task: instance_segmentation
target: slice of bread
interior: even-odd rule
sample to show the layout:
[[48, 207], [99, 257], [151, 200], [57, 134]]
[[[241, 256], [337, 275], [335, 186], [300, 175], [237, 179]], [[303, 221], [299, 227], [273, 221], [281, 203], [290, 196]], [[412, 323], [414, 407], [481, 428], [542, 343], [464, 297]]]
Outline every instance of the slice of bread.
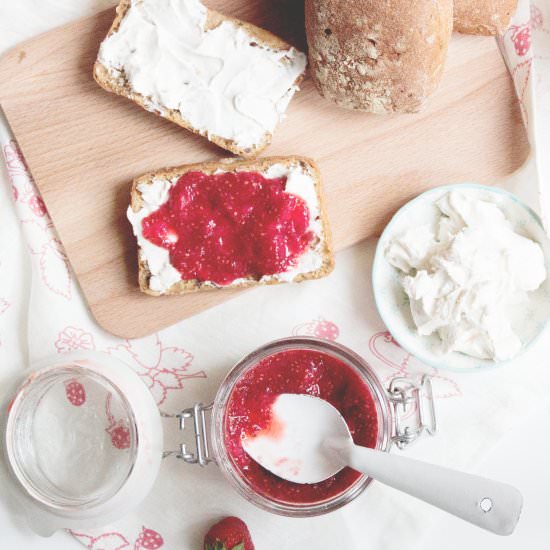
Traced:
[[[101, 46], [93, 70], [94, 79], [103, 89], [129, 99], [146, 109], [208, 139], [222, 148], [244, 157], [254, 157], [270, 144], [274, 127], [280, 122], [291, 98], [305, 75], [306, 57], [280, 38], [261, 28], [205, 8], [199, 0], [178, 0], [184, 4], [177, 8], [170, 2], [163, 4], [163, 0], [121, 0], [116, 11], [117, 15]], [[194, 61], [187, 75], [192, 77], [182, 85], [183, 75], [176, 74], [172, 81], [162, 83], [162, 93], [181, 99], [179, 92], [192, 94], [195, 102], [182, 100], [178, 108], [166, 106], [150, 95], [144, 95], [132, 86], [126, 64], [122, 63], [112, 51], [107, 51], [109, 40], [120, 31], [122, 44], [117, 45], [130, 55], [135, 54], [137, 44], [127, 44], [132, 40], [139, 42], [143, 32], [130, 33], [124, 25], [132, 10], [138, 10], [144, 7], [163, 11], [157, 13], [159, 18], [177, 19], [182, 14], [168, 13], [170, 9], [184, 9], [189, 13], [195, 12], [204, 14], [204, 24], [188, 15], [190, 27], [204, 37], [211, 31], [220, 31], [221, 41], [218, 45], [221, 79], [225, 82], [223, 92], [210, 90], [198, 75], [212, 58], [212, 44], [208, 45], [208, 54], [187, 48], [173, 45], [186, 34], [187, 29], [171, 28], [170, 40], [161, 41], [165, 49], [170, 42], [169, 54], [182, 63], [179, 67], [184, 71], [187, 65], [179, 58], [200, 56], [200, 62]], [[141, 67], [129, 69], [139, 72], [138, 88], [146, 80], [146, 88], [160, 78], [155, 63], [151, 63], [146, 70]], [[258, 61], [258, 55], [266, 62], [261, 65], [261, 73], [256, 76], [258, 83], [251, 85], [247, 67], [242, 66], [243, 52], [250, 54], [251, 66]], [[201, 115], [201, 108], [209, 121], [198, 127], [187, 118]], [[215, 109], [205, 107], [204, 99], [207, 95], [217, 102]], [[152, 28], [145, 16], [135, 15], [135, 19], [148, 28]], [[244, 44], [237, 53], [232, 43], [238, 39]], [[220, 135], [220, 128], [213, 127], [227, 124], [226, 136]], [[216, 112], [219, 121], [233, 121], [212, 123], [211, 112]], [[259, 115], [251, 122], [246, 120], [251, 112]], [[152, 46], [148, 43], [140, 51], [147, 53]], [[182, 114], [183, 109], [196, 109], [192, 113]], [[211, 82], [220, 76], [213, 70]], [[161, 59], [162, 49], [155, 53]], [[231, 73], [232, 62], [235, 67], [235, 74]], [[227, 48], [222, 38], [227, 38]], [[233, 113], [233, 119], [226, 114]], [[237, 104], [242, 100], [244, 106]]]
[[[131, 204], [128, 210], [128, 217], [134, 228], [134, 233], [138, 239], [139, 286], [142, 292], [153, 296], [182, 294], [203, 290], [226, 288], [242, 288], [260, 285], [268, 285], [286, 282], [300, 282], [305, 280], [321, 278], [329, 274], [334, 268], [334, 257], [320, 174], [315, 162], [305, 157], [273, 157], [256, 160], [224, 159], [220, 161], [199, 163], [155, 171], [136, 178], [133, 182], [131, 192]], [[170, 263], [168, 251], [149, 242], [141, 234], [141, 220], [157, 209], [168, 200], [169, 191], [181, 176], [189, 172], [198, 171], [208, 175], [241, 171], [258, 172], [264, 175], [273, 167], [281, 173], [290, 173], [294, 170], [308, 177], [299, 183], [311, 185], [309, 196], [314, 197], [316, 214], [314, 219], [310, 217], [310, 229], [314, 223], [317, 229], [314, 237], [308, 249], [302, 256], [309, 254], [315, 259], [315, 267], [308, 269], [291, 269], [287, 274], [283, 273], [262, 276], [258, 279], [251, 276], [238, 279], [227, 285], [218, 285], [210, 281], [184, 280]], [[168, 283], [162, 281], [166, 267], [154, 267], [150, 264], [159, 262], [155, 259], [152, 263], [151, 250], [156, 254], [161, 250], [164, 255], [164, 262], [169, 261], [169, 272]], [[164, 190], [156, 197], [163, 197], [148, 203], [146, 198], [153, 190], [153, 185], [162, 185]], [[309, 194], [304, 188], [304, 196]], [[179, 280], [173, 280], [175, 274]], [[313, 209], [309, 204], [311, 214]], [[298, 194], [294, 188], [293, 193]]]

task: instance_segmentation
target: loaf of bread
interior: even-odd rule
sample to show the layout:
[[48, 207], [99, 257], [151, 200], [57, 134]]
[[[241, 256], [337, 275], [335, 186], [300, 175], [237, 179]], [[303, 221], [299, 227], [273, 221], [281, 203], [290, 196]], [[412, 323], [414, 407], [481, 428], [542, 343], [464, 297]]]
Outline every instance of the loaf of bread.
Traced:
[[130, 206], [127, 214], [138, 242], [139, 287], [145, 293], [156, 296], [167, 294], [172, 295], [218, 288], [240, 288], [320, 278], [330, 273], [334, 264], [330, 232], [324, 202], [320, 173], [314, 162], [304, 157], [274, 157], [255, 160], [227, 159], [156, 171], [137, 178], [132, 185]]
[[452, 29], [453, 11], [452, 0], [305, 0], [305, 10], [310, 69], [314, 81], [321, 95], [343, 107], [381, 114], [397, 112], [414, 112], [419, 110], [426, 99], [438, 86], [443, 70]]
[[454, 0], [454, 30], [461, 33], [483, 35], [493, 35], [502, 34], [507, 28], [517, 8], [518, 0]]
[[255, 156], [269, 144], [273, 133], [305, 73], [306, 56], [273, 34], [247, 23], [226, 17], [205, 7], [200, 0], [121, 0], [115, 20], [100, 48], [93, 72], [95, 80], [107, 91], [129, 98], [144, 108], [172, 121], [185, 128], [206, 137], [217, 145], [242, 156]]

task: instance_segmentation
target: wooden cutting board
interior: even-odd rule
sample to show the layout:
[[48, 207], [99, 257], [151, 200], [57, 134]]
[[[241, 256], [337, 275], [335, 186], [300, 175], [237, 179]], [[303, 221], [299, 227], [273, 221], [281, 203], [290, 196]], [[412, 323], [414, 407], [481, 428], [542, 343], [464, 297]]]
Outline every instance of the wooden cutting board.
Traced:
[[[177, 297], [152, 298], [139, 293], [136, 281], [136, 246], [125, 216], [132, 177], [160, 167], [218, 158], [229, 155], [209, 142], [147, 112], [128, 101], [106, 93], [95, 84], [90, 73], [99, 45], [115, 15], [113, 9], [68, 25], [22, 44], [0, 59], [0, 101], [47, 206], [91, 310], [101, 326], [119, 336], [138, 338], [235, 296], [237, 291], [222, 291]], [[512, 84], [493, 39], [454, 36], [442, 85], [422, 114], [382, 117], [342, 110], [319, 97], [309, 79], [290, 105], [287, 120], [280, 126], [266, 155], [299, 154], [317, 159], [323, 174], [336, 249], [341, 249], [380, 232], [392, 213], [403, 203], [425, 189], [445, 183], [472, 180], [492, 184], [517, 169], [527, 156], [528, 148]], [[208, 6], [268, 28], [300, 47], [304, 47], [302, 2], [262, 0], [210, 0]]]

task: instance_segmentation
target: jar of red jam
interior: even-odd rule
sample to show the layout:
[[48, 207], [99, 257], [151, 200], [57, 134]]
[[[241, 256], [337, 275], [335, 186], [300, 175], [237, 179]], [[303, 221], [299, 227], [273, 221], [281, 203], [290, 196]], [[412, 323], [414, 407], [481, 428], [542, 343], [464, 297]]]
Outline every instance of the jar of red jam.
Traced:
[[[244, 498], [267, 511], [287, 516], [306, 517], [328, 513], [350, 502], [363, 492], [372, 481], [369, 477], [347, 468], [325, 481], [315, 484], [298, 484], [281, 479], [264, 469], [244, 452], [241, 443], [242, 438], [266, 428], [270, 421], [271, 405], [277, 396], [283, 393], [310, 394], [329, 401], [342, 414], [356, 443], [383, 451], [389, 451], [393, 443], [402, 448], [412, 442], [423, 432], [435, 433], [435, 419], [430, 380], [426, 377], [418, 382], [401, 378], [393, 380], [389, 388], [385, 388], [365, 360], [349, 349], [339, 344], [314, 338], [292, 337], [270, 343], [256, 350], [237, 363], [220, 386], [213, 404], [205, 409], [212, 412], [210, 446], [205, 438], [201, 457], [191, 453], [192, 460], [199, 458], [199, 462], [215, 461], [231, 484]], [[194, 409], [193, 415], [199, 414], [204, 418], [204, 410]]]
[[[134, 371], [105, 353], [81, 352], [58, 356], [33, 367], [1, 400], [5, 461], [0, 460], [0, 470], [5, 470], [8, 486], [33, 530], [41, 534], [50, 534], [59, 529], [97, 528], [123, 516], [139, 503], [153, 485], [163, 457], [173, 456], [186, 462], [204, 465], [216, 463], [228, 481], [245, 498], [266, 511], [289, 516], [304, 517], [328, 513], [353, 500], [367, 488], [371, 479], [347, 467], [321, 483], [305, 485], [286, 481], [265, 470], [244, 452], [241, 442], [244, 435], [252, 435], [270, 425], [272, 402], [282, 393], [310, 394], [325, 399], [338, 409], [346, 421], [354, 440], [358, 444], [386, 451], [394, 444], [401, 448], [416, 440], [422, 433], [436, 431], [430, 378], [418, 380], [397, 378], [385, 389], [367, 362], [344, 346], [315, 338], [294, 337], [272, 342], [251, 353], [233, 367], [219, 388], [212, 405], [199, 403], [172, 416], [160, 413], [148, 390]], [[176, 450], [166, 452], [161, 418], [177, 420], [187, 443], [180, 443]], [[81, 469], [85, 458], [92, 466]]]

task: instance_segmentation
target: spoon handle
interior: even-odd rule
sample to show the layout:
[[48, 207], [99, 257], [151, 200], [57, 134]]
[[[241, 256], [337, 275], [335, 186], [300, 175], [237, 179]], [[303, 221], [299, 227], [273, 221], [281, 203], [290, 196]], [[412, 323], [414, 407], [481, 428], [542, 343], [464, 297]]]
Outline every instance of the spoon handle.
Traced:
[[338, 449], [339, 453], [351, 467], [383, 483], [433, 505], [482, 528], [500, 535], [508, 535], [512, 533], [519, 519], [524, 498], [517, 489], [507, 484], [443, 467], [396, 455], [392, 455], [371, 449], [354, 445], [347, 445]]

